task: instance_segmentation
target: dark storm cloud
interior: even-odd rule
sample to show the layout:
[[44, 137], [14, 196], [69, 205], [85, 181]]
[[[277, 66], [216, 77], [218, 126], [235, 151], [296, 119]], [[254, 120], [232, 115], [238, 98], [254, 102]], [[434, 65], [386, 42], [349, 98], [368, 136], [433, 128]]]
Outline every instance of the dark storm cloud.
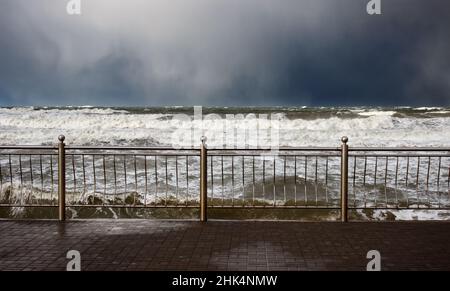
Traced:
[[83, 1], [82, 16], [68, 16], [65, 12], [66, 0], [3, 0], [0, 12], [0, 105], [64, 105], [68, 104], [117, 105], [401, 105], [450, 105], [450, 2], [443, 0], [382, 0], [383, 16], [370, 16], [365, 13], [366, 0], [182, 0], [131, 0], [126, 2], [117, 0], [95, 0]]

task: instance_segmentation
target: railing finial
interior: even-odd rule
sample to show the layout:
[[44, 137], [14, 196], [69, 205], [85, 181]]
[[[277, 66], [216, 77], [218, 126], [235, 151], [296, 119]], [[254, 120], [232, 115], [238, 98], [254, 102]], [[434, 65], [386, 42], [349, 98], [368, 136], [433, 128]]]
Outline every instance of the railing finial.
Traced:
[[58, 139], [61, 143], [64, 142], [65, 138], [65, 136], [61, 134], [61, 135], [58, 136]]
[[347, 136], [343, 136], [341, 139], [341, 140], [345, 145], [348, 141], [348, 137]]
[[201, 139], [202, 144], [205, 145], [207, 140], [207, 137], [206, 136], [202, 136]]

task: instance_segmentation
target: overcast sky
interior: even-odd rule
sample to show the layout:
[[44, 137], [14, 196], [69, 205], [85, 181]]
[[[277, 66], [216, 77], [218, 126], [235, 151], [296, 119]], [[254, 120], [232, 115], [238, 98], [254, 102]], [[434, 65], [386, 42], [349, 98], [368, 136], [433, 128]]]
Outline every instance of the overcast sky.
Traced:
[[334, 105], [369, 105], [450, 106], [450, 0], [382, 0], [382, 16], [371, 16], [366, 13], [366, 0], [82, 0], [82, 16], [69, 16], [66, 12], [67, 0], [0, 0], [0, 106], [23, 105], [149, 105], [224, 105], [228, 106], [297, 105], [321, 106]]

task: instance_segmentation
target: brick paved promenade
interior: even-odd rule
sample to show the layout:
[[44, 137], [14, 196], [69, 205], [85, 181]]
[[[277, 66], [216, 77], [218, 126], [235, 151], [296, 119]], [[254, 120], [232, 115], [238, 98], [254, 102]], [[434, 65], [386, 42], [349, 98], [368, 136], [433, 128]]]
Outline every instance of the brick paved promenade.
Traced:
[[359, 222], [344, 224], [333, 222], [307, 222], [235, 221], [210, 221], [204, 224], [194, 221], [138, 220], [87, 220], [85, 221], [72, 221], [61, 224], [53, 221], [0, 221], [0, 270], [64, 270], [68, 261], [65, 257], [67, 251], [73, 249], [81, 252], [81, 270], [365, 270], [368, 261], [365, 257], [368, 250], [375, 249], [381, 252], [383, 270], [450, 270], [450, 222]]

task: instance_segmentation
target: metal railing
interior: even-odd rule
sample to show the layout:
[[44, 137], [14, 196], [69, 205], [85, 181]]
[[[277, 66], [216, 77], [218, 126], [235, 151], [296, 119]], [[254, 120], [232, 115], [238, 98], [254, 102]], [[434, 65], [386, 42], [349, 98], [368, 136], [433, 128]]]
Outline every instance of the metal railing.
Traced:
[[0, 207], [22, 208], [31, 207], [57, 207], [59, 220], [65, 220], [67, 207], [156, 208], [200, 208], [200, 221], [207, 221], [207, 208], [259, 208], [327, 209], [340, 211], [342, 221], [348, 221], [349, 210], [370, 209], [450, 209], [450, 148], [383, 148], [349, 147], [347, 137], [343, 137], [341, 147], [314, 147], [280, 148], [275, 152], [258, 149], [208, 149], [204, 138], [197, 149], [175, 149], [167, 147], [89, 147], [65, 146], [64, 136], [60, 136], [58, 146], [0, 146]]

